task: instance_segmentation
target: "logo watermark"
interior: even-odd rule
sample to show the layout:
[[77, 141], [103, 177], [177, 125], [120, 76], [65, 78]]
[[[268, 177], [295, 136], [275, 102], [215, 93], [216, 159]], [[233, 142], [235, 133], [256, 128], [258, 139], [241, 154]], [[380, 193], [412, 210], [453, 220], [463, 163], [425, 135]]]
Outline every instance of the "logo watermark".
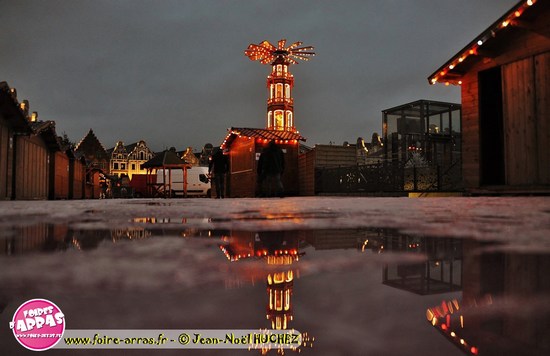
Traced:
[[47, 350], [53, 347], [62, 339], [65, 329], [65, 318], [59, 307], [49, 300], [43, 299], [32, 299], [22, 304], [16, 311], [10, 324], [12, 330], [16, 339], [21, 345], [30, 350], [37, 351], [42, 351]]

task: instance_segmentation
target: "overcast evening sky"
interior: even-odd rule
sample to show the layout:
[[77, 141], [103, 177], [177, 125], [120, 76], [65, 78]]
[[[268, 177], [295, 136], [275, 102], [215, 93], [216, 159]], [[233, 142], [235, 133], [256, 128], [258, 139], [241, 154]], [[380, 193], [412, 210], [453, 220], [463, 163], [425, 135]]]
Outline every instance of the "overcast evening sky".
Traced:
[[220, 145], [230, 126], [265, 128], [267, 90], [265, 84], [270, 67], [248, 59], [243, 53], [249, 44], [267, 40], [275, 44], [281, 38], [314, 46], [317, 54], [311, 61], [290, 67], [295, 79], [295, 125], [307, 139], [306, 144], [354, 142], [360, 135], [369, 141], [373, 132], [381, 132], [381, 110], [419, 99], [460, 102], [460, 87], [428, 84], [427, 77], [515, 4], [518, 0], [342, 0], [278, 1], [242, 0], [93, 0], [0, 0], [0, 79], [18, 90], [18, 101], [29, 100], [31, 111], [38, 111], [40, 120], [55, 120], [58, 134], [65, 132], [77, 143], [91, 127], [107, 149], [120, 139], [127, 144], [144, 139], [154, 151], [174, 146], [180, 150], [192, 145], [197, 151], [207, 142]]

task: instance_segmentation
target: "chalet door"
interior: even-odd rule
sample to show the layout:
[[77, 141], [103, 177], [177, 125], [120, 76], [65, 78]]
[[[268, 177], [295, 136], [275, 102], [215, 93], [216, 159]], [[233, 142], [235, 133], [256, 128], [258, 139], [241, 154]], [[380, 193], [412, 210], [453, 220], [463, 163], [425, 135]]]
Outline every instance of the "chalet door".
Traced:
[[479, 97], [480, 165], [480, 185], [500, 185], [505, 184], [504, 147], [503, 99], [502, 90], [502, 80], [501, 67], [496, 67], [479, 73]]
[[530, 185], [537, 182], [538, 155], [537, 150], [537, 120], [535, 100], [536, 96], [535, 83], [534, 57], [513, 62], [503, 66], [503, 106], [505, 142], [506, 172], [506, 184], [511, 185]]

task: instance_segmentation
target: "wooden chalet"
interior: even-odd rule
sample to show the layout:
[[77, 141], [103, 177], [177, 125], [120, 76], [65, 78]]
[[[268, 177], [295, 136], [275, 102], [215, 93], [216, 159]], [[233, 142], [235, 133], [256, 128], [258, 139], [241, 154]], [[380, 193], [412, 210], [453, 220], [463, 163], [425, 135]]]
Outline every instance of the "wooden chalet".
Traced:
[[466, 188], [473, 192], [525, 191], [530, 193], [539, 190], [546, 192], [550, 189], [550, 1], [522, 0], [514, 6], [432, 74], [428, 79], [431, 84], [440, 83], [461, 85], [462, 103], [463, 174]]
[[0, 82], [0, 200], [16, 199], [16, 174], [17, 176], [16, 165], [17, 153], [16, 149], [18, 140], [22, 137], [31, 135], [32, 131], [25, 112], [21, 107], [17, 99], [17, 93], [15, 88], [10, 88], [6, 82]]
[[[37, 145], [41, 142], [47, 150], [47, 155], [45, 160], [47, 179], [42, 182], [47, 182], [47, 199], [68, 199], [69, 195], [69, 159], [65, 151], [62, 149], [55, 130], [55, 122], [51, 121], [36, 121], [35, 115], [30, 123], [33, 130], [31, 137]], [[36, 165], [41, 166], [41, 160], [35, 160], [32, 152], [27, 154], [22, 159], [18, 161], [22, 169], [21, 175], [28, 176], [22, 179], [29, 179], [33, 174], [32, 170], [27, 173], [24, 167]], [[41, 167], [38, 171], [40, 178], [44, 176]]]
[[0, 199], [64, 199], [83, 198], [83, 189], [84, 161], [77, 158], [71, 148], [62, 146], [56, 133], [54, 121], [38, 121], [38, 115], [35, 111], [29, 115], [29, 105], [27, 100], [18, 103], [16, 90], [3, 82], [0, 85]]
[[79, 158], [75, 155], [75, 152], [71, 149], [67, 149], [65, 152], [68, 158], [69, 162], [69, 194], [68, 199], [85, 199], [84, 191], [85, 193], [86, 175], [86, 162], [83, 156]]
[[268, 129], [246, 128], [231, 127], [221, 146], [221, 149], [229, 151], [230, 171], [227, 187], [228, 197], [253, 197], [257, 195], [257, 163], [263, 149], [273, 140], [284, 151], [285, 167], [282, 178], [285, 191], [284, 195], [298, 195], [299, 191], [298, 178], [298, 164], [299, 142], [306, 140], [297, 132]]

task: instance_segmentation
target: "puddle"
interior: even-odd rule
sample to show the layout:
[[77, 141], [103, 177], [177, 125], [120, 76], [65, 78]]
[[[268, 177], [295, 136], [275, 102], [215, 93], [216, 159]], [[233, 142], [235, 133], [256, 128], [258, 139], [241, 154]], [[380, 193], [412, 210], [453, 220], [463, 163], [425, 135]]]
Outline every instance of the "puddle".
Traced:
[[[489, 250], [496, 244], [468, 239], [442, 238], [403, 234], [393, 229], [377, 228], [305, 229], [274, 231], [258, 231], [196, 228], [211, 223], [210, 219], [142, 217], [127, 220], [133, 225], [110, 229], [81, 229], [78, 225], [42, 223], [4, 230], [0, 242], [2, 266], [1, 322], [5, 324], [20, 301], [32, 297], [48, 297], [61, 305], [72, 328], [97, 329], [162, 328], [255, 328], [296, 329], [311, 334], [315, 341], [299, 352], [314, 355], [362, 355], [383, 352], [389, 355], [430, 354], [501, 355], [506, 350], [513, 350], [514, 355], [546, 354], [550, 348], [548, 327], [550, 311], [546, 303], [550, 287], [546, 277], [550, 269], [550, 256], [543, 254], [524, 254]], [[1, 343], [13, 343], [4, 333]]]

